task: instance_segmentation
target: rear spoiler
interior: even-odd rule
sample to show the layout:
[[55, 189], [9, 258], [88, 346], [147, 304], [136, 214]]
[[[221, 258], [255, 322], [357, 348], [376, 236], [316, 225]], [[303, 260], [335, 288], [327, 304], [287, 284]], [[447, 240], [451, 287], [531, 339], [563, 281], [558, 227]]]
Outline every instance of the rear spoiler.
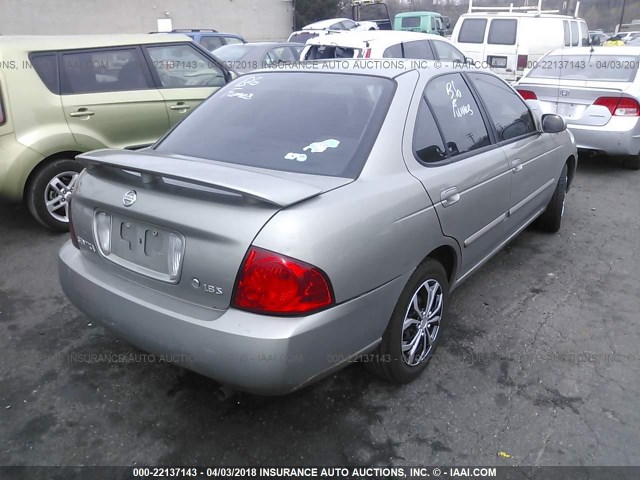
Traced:
[[[105, 167], [140, 173], [145, 184], [165, 178], [176, 180], [230, 192], [281, 207], [285, 207], [321, 194], [325, 190], [318, 186], [292, 179], [242, 167], [238, 168], [222, 165], [216, 162], [189, 157], [175, 156], [162, 156], [150, 151], [131, 151], [111, 149], [104, 149], [90, 152], [76, 157], [89, 170]], [[335, 179], [343, 181], [335, 183], [344, 184], [345, 179]]]

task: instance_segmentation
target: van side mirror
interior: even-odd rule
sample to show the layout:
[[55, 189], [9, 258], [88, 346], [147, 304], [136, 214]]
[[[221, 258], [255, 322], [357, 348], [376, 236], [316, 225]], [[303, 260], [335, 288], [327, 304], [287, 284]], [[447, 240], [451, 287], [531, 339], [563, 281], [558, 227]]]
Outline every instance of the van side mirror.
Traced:
[[544, 133], [558, 133], [562, 132], [566, 130], [566, 124], [564, 120], [561, 116], [553, 114], [546, 114], [542, 116], [542, 129]]
[[596, 37], [598, 36], [594, 37], [593, 37], [590, 42], [591, 46], [599, 46], [601, 45], [601, 41], [600, 37]]

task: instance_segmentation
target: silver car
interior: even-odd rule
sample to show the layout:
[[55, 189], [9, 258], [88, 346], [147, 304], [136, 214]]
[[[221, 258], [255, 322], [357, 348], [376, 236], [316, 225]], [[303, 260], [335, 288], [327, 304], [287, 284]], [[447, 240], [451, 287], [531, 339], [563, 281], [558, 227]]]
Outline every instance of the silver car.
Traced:
[[561, 228], [565, 196], [576, 170], [577, 150], [561, 118], [552, 114], [538, 119], [511, 87], [496, 76], [445, 65], [438, 69], [367, 69], [352, 61], [284, 71], [264, 71], [240, 77], [211, 97], [153, 147], [143, 151], [101, 150], [79, 156], [87, 167], [79, 177], [71, 205], [71, 239], [59, 252], [59, 275], [65, 293], [76, 306], [135, 345], [215, 379], [228, 388], [260, 394], [283, 394], [297, 389], [359, 359], [393, 382], [415, 380], [433, 354], [445, 325], [449, 294], [532, 221], [551, 233]]
[[640, 47], [600, 47], [596, 48], [576, 48], [569, 51], [557, 50], [540, 59], [516, 87], [532, 108], [542, 114], [552, 113], [562, 116], [575, 137], [578, 148], [587, 152], [618, 156], [623, 156], [627, 167], [636, 170], [640, 169], [640, 78], [637, 74], [640, 63]]

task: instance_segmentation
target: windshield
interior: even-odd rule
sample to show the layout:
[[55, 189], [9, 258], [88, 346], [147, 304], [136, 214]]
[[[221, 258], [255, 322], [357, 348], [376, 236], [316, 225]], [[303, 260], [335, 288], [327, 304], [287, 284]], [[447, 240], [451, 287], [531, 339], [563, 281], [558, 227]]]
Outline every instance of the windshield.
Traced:
[[153, 148], [159, 152], [189, 156], [228, 163], [284, 171], [311, 174], [355, 178], [359, 175], [385, 116], [395, 88], [394, 80], [363, 75], [305, 72], [267, 72], [255, 75], [244, 75], [215, 93]]
[[559, 55], [545, 57], [539, 61], [527, 76], [531, 78], [544, 78], [570, 80], [624, 82], [632, 82], [637, 74], [639, 63], [638, 56], [587, 55]]

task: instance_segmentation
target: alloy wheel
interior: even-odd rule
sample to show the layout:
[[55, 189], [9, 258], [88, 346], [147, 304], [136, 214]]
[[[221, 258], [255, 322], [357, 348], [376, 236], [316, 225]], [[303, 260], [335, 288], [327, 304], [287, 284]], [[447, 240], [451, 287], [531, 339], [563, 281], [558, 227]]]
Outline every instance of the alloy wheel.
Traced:
[[406, 311], [402, 329], [402, 359], [409, 366], [417, 366], [426, 359], [433, 350], [440, 331], [444, 304], [444, 297], [441, 285], [434, 278], [424, 282], [415, 292]]

